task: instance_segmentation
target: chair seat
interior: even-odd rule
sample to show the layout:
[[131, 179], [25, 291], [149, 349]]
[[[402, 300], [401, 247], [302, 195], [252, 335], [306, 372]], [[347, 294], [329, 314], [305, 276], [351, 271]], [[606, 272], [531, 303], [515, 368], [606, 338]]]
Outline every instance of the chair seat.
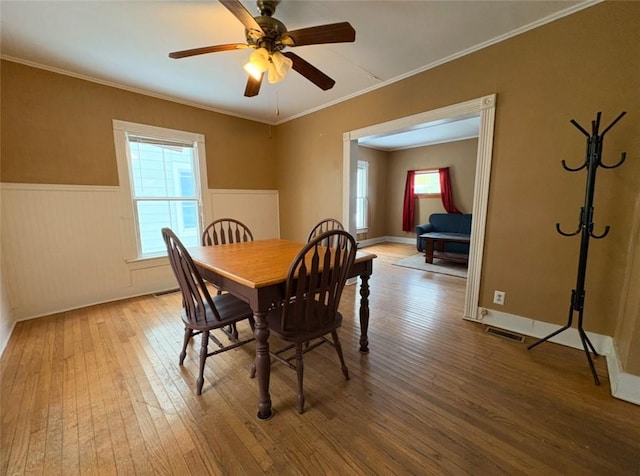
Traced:
[[[284, 340], [294, 343], [303, 343], [323, 336], [332, 332], [340, 327], [342, 323], [343, 317], [340, 312], [336, 312], [335, 320], [328, 325], [324, 327], [307, 332], [298, 329], [290, 331], [284, 330], [282, 328], [282, 307], [271, 310], [268, 314], [267, 317], [269, 329]], [[314, 307], [318, 307], [316, 302]], [[326, 306], [321, 307], [326, 308]]]
[[220, 322], [216, 320], [208, 303], [205, 302], [206, 313], [208, 322], [196, 323], [188, 318], [184, 309], [182, 312], [182, 319], [186, 326], [195, 330], [199, 330], [223, 327], [234, 323], [253, 315], [253, 312], [247, 303], [240, 300], [229, 294], [221, 294], [223, 295], [212, 296], [212, 300], [221, 318]]

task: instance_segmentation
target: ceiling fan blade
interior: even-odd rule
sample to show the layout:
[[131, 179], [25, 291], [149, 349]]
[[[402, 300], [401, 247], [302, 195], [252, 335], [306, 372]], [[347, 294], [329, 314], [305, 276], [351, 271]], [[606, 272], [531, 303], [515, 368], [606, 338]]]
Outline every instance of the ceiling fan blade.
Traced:
[[237, 44], [228, 44], [211, 46], [203, 47], [192, 49], [173, 52], [169, 53], [169, 57], [175, 59], [193, 56], [202, 54], [218, 52], [227, 51], [238, 49], [244, 49], [250, 46], [246, 44], [239, 43]]
[[281, 53], [293, 61], [292, 68], [324, 91], [330, 89], [336, 84], [334, 80], [312, 65], [294, 53], [290, 52]]
[[355, 42], [355, 31], [351, 25], [347, 22], [340, 23], [329, 24], [312, 27], [304, 28], [287, 32], [282, 35], [281, 42], [286, 46], [298, 46], [330, 43]]
[[248, 30], [256, 30], [264, 34], [262, 29], [251, 14], [242, 4], [239, 0], [219, 0], [245, 27]]
[[264, 75], [264, 72], [260, 77], [260, 79], [255, 79], [253, 76], [249, 75], [244, 94], [245, 97], [253, 97], [258, 95]]

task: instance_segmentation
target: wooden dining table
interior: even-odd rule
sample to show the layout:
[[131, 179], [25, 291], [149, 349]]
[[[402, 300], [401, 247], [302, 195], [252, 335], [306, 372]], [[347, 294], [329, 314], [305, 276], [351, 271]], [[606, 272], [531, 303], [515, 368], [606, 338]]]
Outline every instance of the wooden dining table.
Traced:
[[[269, 331], [266, 318], [268, 310], [284, 297], [284, 288], [290, 264], [305, 244], [279, 239], [267, 239], [254, 241], [212, 246], [189, 247], [189, 251], [195, 264], [204, 279], [248, 303], [254, 313], [255, 323], [256, 358], [255, 362], [259, 396], [257, 417], [261, 420], [266, 420], [272, 417], [272, 406], [269, 391], [270, 374]], [[374, 254], [358, 251], [349, 275], [350, 278], [360, 277], [360, 352], [365, 353], [369, 352], [367, 335], [369, 319], [369, 279], [372, 274]]]

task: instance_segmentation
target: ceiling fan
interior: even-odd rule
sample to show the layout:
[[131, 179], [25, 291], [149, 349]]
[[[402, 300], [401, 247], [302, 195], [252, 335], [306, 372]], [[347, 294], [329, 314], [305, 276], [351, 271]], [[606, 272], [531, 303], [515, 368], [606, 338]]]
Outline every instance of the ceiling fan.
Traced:
[[283, 23], [273, 17], [279, 0], [258, 0], [257, 4], [260, 15], [254, 18], [239, 0], [219, 0], [245, 27], [246, 43], [223, 44], [179, 51], [169, 53], [169, 57], [176, 59], [203, 54], [249, 48], [254, 49], [245, 68], [250, 75], [243, 96], [250, 97], [257, 96], [264, 76], [266, 72], [270, 83], [280, 82], [291, 68], [323, 90], [331, 89], [336, 84], [334, 80], [296, 54], [288, 51], [282, 52], [285, 47], [292, 47], [319, 44], [347, 42], [355, 42], [355, 30], [348, 22], [334, 23], [288, 31]]

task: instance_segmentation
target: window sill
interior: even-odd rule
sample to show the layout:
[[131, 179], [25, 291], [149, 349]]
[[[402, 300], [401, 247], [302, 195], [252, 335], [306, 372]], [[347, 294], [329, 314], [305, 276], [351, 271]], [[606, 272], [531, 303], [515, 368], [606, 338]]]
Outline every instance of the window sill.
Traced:
[[131, 270], [145, 269], [149, 268], [165, 266], [169, 265], [168, 256], [155, 256], [153, 257], [137, 258], [129, 259], [125, 260]]

